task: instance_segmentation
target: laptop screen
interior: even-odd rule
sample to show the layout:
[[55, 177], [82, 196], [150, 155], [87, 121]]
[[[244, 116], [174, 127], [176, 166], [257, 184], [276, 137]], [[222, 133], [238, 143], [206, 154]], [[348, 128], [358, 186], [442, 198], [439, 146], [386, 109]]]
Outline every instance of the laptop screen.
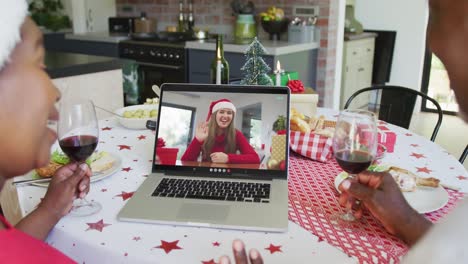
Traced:
[[153, 171], [184, 171], [195, 175], [201, 173], [210, 173], [214, 175], [286, 177], [288, 164], [289, 121], [289, 90], [284, 87], [270, 87], [218, 85], [164, 84], [161, 88], [160, 104], [155, 146]]

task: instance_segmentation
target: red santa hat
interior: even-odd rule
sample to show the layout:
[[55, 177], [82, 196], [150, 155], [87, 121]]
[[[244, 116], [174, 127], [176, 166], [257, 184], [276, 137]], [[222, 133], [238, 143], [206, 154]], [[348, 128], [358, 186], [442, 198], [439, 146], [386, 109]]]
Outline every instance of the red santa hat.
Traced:
[[26, 0], [1, 0], [0, 17], [0, 70], [9, 62], [11, 53], [15, 47], [21, 39], [20, 32], [21, 26], [26, 18], [28, 6]]
[[222, 99], [215, 101], [211, 102], [206, 120], [207, 121], [209, 120], [212, 114], [221, 109], [229, 109], [233, 111], [234, 113], [236, 112], [236, 108], [232, 102], [230, 100], [226, 99]]

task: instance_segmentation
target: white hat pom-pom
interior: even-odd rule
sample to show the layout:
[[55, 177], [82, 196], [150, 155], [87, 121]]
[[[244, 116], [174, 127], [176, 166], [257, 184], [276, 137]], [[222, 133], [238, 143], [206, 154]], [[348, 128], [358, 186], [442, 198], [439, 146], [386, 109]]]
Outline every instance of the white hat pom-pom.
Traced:
[[0, 70], [8, 63], [11, 54], [17, 44], [21, 39], [20, 30], [23, 23], [28, 13], [28, 5], [26, 0], [0, 0]]

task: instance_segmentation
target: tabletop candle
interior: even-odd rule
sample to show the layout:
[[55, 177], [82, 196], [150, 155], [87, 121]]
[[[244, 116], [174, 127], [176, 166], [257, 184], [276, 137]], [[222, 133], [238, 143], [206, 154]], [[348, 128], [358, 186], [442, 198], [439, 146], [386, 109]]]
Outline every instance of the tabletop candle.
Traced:
[[275, 85], [277, 86], [281, 86], [281, 74], [284, 73], [284, 70], [281, 69], [281, 65], [279, 60], [278, 59], [275, 72], [276, 76], [276, 81]]

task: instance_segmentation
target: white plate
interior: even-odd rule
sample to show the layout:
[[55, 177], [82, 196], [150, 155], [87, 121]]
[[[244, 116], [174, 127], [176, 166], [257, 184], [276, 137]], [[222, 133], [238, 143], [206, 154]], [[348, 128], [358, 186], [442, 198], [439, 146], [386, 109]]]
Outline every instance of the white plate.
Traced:
[[[117, 155], [112, 153], [108, 153], [114, 160], [113, 166], [110, 168], [95, 176], [91, 176], [90, 181], [93, 182], [103, 179], [110, 176], [115, 173], [120, 169], [122, 165], [122, 161], [120, 157]], [[39, 182], [35, 183], [31, 183], [31, 185], [33, 185], [41, 187], [48, 187], [49, 183], [47, 182]], [[39, 178], [39, 176], [33, 173], [32, 178]]]
[[[403, 195], [412, 208], [414, 208], [418, 212], [422, 214], [432, 212], [438, 210], [443, 207], [448, 203], [449, 197], [447, 191], [440, 185], [436, 188], [426, 187], [417, 187], [416, 191], [412, 192], [403, 192]], [[337, 191], [340, 192], [338, 188], [342, 181], [347, 178], [348, 174], [345, 172], [341, 172], [335, 177], [334, 181], [334, 185]]]

